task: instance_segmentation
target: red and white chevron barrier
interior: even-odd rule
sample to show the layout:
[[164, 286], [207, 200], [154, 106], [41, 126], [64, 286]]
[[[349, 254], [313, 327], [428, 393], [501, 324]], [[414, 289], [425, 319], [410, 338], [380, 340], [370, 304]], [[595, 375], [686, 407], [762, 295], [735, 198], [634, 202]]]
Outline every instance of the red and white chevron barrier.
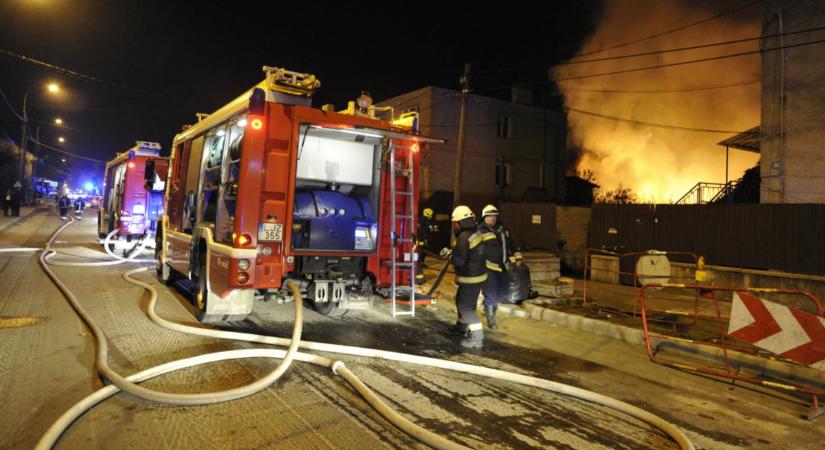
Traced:
[[743, 292], [734, 292], [728, 332], [729, 335], [786, 358], [825, 371], [825, 319], [810, 313], [793, 309]]

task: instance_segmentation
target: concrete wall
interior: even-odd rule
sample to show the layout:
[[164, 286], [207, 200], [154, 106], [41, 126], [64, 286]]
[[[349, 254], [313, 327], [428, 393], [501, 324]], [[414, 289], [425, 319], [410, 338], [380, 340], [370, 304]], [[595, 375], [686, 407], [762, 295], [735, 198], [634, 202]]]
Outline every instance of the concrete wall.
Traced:
[[[812, 294], [821, 300], [825, 300], [825, 277], [802, 275], [776, 271], [753, 270], [716, 266], [704, 266], [708, 277], [706, 281], [701, 283], [724, 287], [739, 288], [747, 287], [754, 288], [772, 288], [804, 291]], [[756, 293], [757, 296], [795, 308], [811, 312], [815, 312], [810, 301], [800, 295], [792, 294]], [[695, 266], [683, 263], [671, 263], [672, 276], [686, 277], [673, 282], [686, 283], [695, 276]], [[730, 300], [730, 293], [718, 293], [718, 298]]]
[[556, 206], [556, 226], [559, 240], [565, 241], [565, 245], [561, 250], [561, 256], [564, 261], [574, 269], [579, 271], [583, 270], [584, 266], [585, 253], [588, 246], [588, 235], [591, 217], [591, 207]]
[[[825, 61], [822, 57], [823, 44], [797, 46], [779, 51], [762, 51], [761, 172], [761, 203], [825, 203], [825, 146], [825, 127], [821, 126], [825, 113]], [[825, 26], [825, 15], [821, 14], [821, 2], [806, 0], [769, 0], [764, 3], [763, 35], [780, 34], [780, 15], [782, 32], [786, 33], [798, 30]], [[762, 40], [761, 48], [774, 48], [822, 39], [825, 33], [819, 31]]]
[[[566, 158], [566, 126], [562, 114], [526, 105], [470, 94], [468, 98], [467, 108], [462, 185], [462, 198], [481, 199], [485, 202], [519, 201], [529, 187], [539, 187], [543, 183], [551, 201], [564, 199]], [[448, 139], [446, 144], [428, 146], [422, 155], [421, 184], [422, 198], [427, 198], [437, 191], [453, 191], [460, 105], [459, 92], [440, 88], [428, 87], [380, 102], [379, 105], [392, 105], [397, 112], [416, 107], [421, 115], [421, 134]], [[510, 164], [509, 186], [496, 186], [496, 164]], [[497, 121], [499, 116], [509, 116], [511, 136], [507, 138], [497, 137]]]
[[600, 282], [619, 284], [619, 258], [614, 256], [598, 255], [591, 255], [590, 262], [590, 280]]

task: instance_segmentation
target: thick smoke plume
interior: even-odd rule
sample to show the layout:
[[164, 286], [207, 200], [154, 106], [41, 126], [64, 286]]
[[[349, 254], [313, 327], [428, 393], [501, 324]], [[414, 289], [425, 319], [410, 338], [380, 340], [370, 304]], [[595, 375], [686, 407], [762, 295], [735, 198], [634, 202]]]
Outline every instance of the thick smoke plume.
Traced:
[[[579, 64], [563, 64], [555, 69], [554, 74], [570, 108], [571, 146], [579, 149], [575, 171], [591, 170], [603, 191], [621, 185], [631, 188], [642, 202], [674, 202], [698, 182], [725, 182], [725, 149], [716, 144], [733, 134], [706, 133], [659, 128], [584, 114], [574, 109], [638, 121], [695, 128], [743, 131], [760, 123], [760, 55], [756, 54], [740, 57], [637, 72], [561, 81], [568, 78], [710, 57], [759, 49], [759, 40], [711, 48]], [[692, 23], [747, 3], [676, 0], [610, 0], [606, 4], [598, 27], [579, 53], [580, 55]], [[577, 57], [570, 61], [607, 57], [712, 43], [759, 36], [761, 27], [760, 7], [756, 5], [696, 26], [619, 48]], [[731, 149], [730, 179], [740, 178], [745, 170], [758, 162], [758, 155]], [[669, 92], [660, 91], [702, 88], [747, 83], [753, 83], [719, 89]]]

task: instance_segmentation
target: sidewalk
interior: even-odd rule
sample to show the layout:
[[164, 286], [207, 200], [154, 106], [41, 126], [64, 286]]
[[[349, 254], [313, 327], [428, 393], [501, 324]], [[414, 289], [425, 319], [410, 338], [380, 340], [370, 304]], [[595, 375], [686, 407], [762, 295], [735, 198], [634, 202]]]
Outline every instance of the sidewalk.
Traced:
[[[674, 292], [663, 291], [645, 293], [649, 319], [672, 321], [679, 325], [651, 323], [651, 347], [655, 354], [662, 353], [667, 355], [668, 360], [683, 361], [685, 365], [720, 368], [727, 356], [730, 365], [741, 373], [803, 385], [818, 389], [825, 389], [825, 372], [768, 357], [761, 357], [735, 351], [728, 351], [726, 356], [721, 349], [691, 341], [713, 341], [712, 336], [719, 336], [718, 323], [711, 321], [701, 321], [697, 327], [685, 327], [686, 317], [679, 321], [680, 314], [693, 310], [693, 296], [683, 295]], [[639, 288], [591, 281], [587, 283], [587, 303], [582, 302], [583, 280], [575, 280], [575, 292], [573, 296], [558, 298], [544, 297], [526, 301], [519, 305], [499, 305], [498, 316], [506, 320], [507, 316], [532, 319], [544, 322], [551, 326], [561, 326], [571, 329], [608, 337], [639, 346], [639, 351], [644, 354], [646, 341], [637, 303]], [[442, 303], [453, 303], [456, 289], [454, 275], [448, 272], [434, 295]], [[426, 292], [436, 277], [441, 263], [425, 270], [426, 281], [422, 289]], [[711, 301], [700, 302], [699, 313], [715, 314], [715, 308]], [[551, 292], [550, 285], [535, 281], [533, 288], [541, 294]], [[719, 300], [720, 312], [723, 317], [729, 316], [731, 302]], [[673, 337], [677, 340], [665, 340], [655, 337], [656, 333]]]
[[40, 211], [40, 210], [47, 211], [49, 208], [45, 206], [37, 206], [33, 207], [23, 206], [20, 210], [20, 217], [4, 216], [0, 215], [0, 233], [4, 232], [4, 231], [12, 226], [16, 223]]

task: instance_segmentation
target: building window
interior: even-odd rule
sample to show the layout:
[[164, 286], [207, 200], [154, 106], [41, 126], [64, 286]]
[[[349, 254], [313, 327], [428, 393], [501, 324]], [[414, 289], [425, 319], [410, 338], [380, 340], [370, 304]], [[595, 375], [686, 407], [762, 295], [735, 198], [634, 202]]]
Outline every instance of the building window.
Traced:
[[497, 123], [496, 136], [500, 138], [511, 138], [511, 118], [500, 114], [497, 118]]
[[508, 186], [511, 181], [510, 172], [511, 174], [511, 168], [509, 163], [502, 164], [495, 164], [495, 186]]

